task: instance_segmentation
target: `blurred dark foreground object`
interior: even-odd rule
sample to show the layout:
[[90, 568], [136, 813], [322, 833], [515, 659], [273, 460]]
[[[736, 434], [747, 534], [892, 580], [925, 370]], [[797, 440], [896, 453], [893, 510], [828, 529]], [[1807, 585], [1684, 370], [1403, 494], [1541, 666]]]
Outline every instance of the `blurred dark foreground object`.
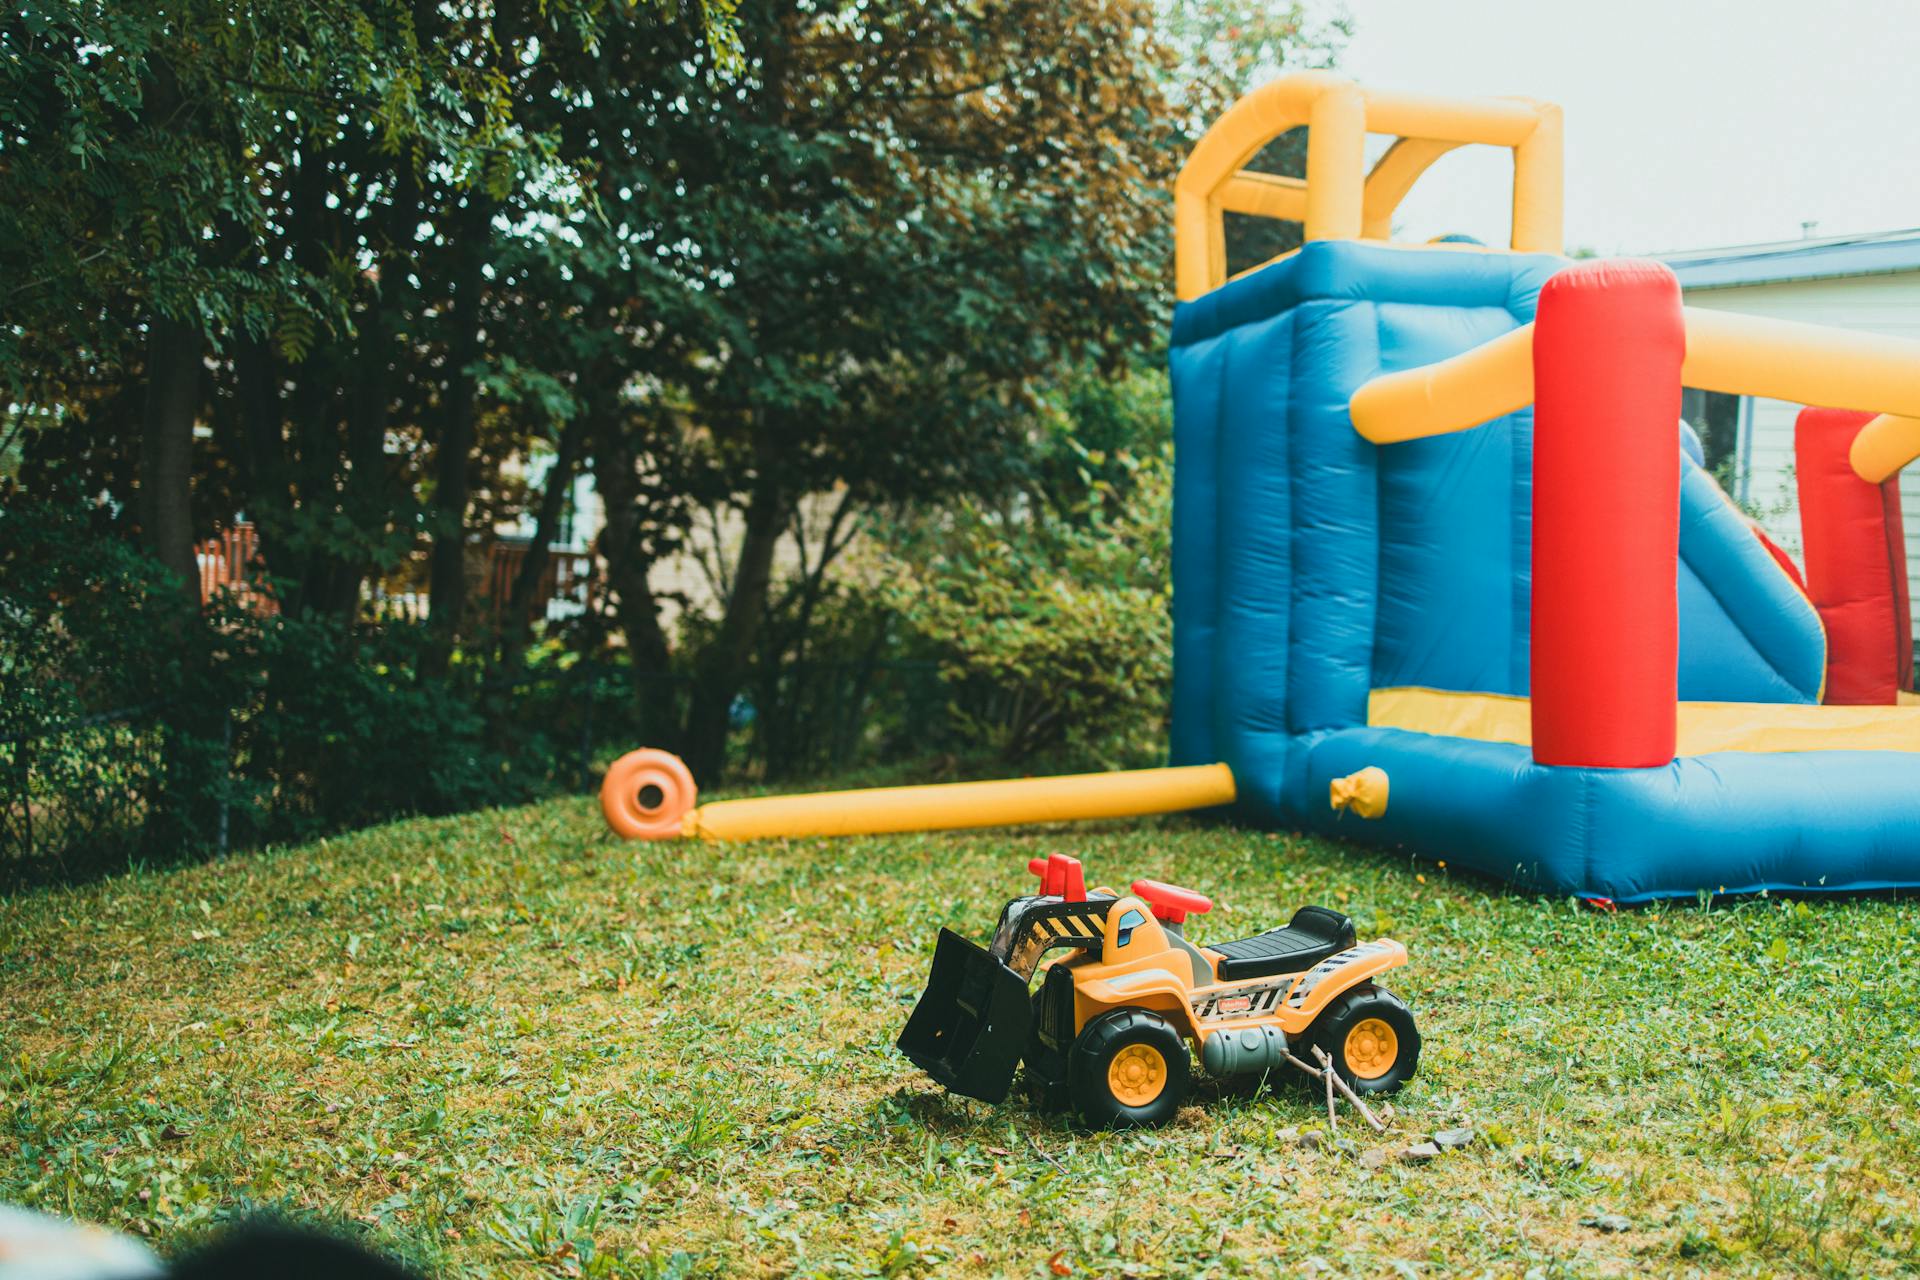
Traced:
[[312, 1231], [269, 1222], [240, 1225], [168, 1266], [133, 1237], [7, 1205], [0, 1205], [0, 1280], [144, 1280], [161, 1277], [200, 1280], [417, 1280], [409, 1271], [359, 1246]]
[[176, 1280], [416, 1280], [412, 1273], [357, 1245], [305, 1230], [273, 1225], [243, 1226], [183, 1258], [165, 1273]]

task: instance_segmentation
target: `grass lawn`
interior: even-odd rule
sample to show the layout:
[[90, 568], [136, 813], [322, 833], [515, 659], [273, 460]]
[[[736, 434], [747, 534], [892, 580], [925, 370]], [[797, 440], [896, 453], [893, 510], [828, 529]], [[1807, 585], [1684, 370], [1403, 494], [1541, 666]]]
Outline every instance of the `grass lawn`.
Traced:
[[[616, 844], [588, 801], [395, 825], [299, 849], [0, 901], [0, 1198], [137, 1231], [171, 1251], [250, 1208], [334, 1223], [437, 1272], [631, 1276], [780, 1275], [1267, 1275], [1914, 1274], [1920, 1252], [1920, 901], [1748, 902], [1603, 914], [1450, 877], [1443, 867], [1316, 842], [1167, 821], [1097, 828], [715, 847]], [[1014, 1100], [998, 1108], [946, 1097], [891, 1048], [943, 924], [984, 940], [1003, 900], [1028, 886], [1024, 860], [1048, 849], [1081, 854], [1100, 883], [1157, 875], [1210, 892], [1219, 906], [1191, 931], [1202, 943], [1264, 929], [1307, 900], [1332, 904], [1409, 944], [1414, 962], [1390, 980], [1421, 1018], [1427, 1050], [1387, 1140], [1339, 1131], [1390, 1152], [1464, 1119], [1482, 1134], [1470, 1147], [1422, 1165], [1300, 1144], [1290, 1133], [1325, 1121], [1305, 1091], [1200, 1098], [1158, 1133], [1083, 1134]]]

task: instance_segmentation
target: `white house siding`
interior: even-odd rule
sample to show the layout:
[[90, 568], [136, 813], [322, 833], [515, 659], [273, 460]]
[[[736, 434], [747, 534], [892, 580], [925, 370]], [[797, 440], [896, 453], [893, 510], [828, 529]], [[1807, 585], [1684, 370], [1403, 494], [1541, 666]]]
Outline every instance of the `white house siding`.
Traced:
[[[1920, 339], [1920, 271], [1822, 280], [1687, 290], [1687, 305]], [[1742, 408], [1740, 500], [1758, 513], [1770, 534], [1798, 558], [1801, 544], [1793, 459], [1793, 424], [1801, 405], [1753, 397]], [[1917, 630], [1920, 626], [1920, 473], [1920, 466], [1907, 468], [1901, 479], [1910, 584]]]

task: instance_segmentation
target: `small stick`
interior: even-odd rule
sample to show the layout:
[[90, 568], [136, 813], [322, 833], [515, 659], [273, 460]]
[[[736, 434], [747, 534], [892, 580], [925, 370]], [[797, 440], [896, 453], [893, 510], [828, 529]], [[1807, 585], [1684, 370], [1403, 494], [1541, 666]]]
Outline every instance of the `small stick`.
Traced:
[[1329, 1134], [1333, 1133], [1337, 1127], [1335, 1083], [1335, 1074], [1328, 1056], [1319, 1046], [1314, 1046], [1316, 1056], [1320, 1058], [1323, 1065], [1326, 1101], [1329, 1117]]
[[[1385, 1132], [1387, 1124], [1377, 1117], [1358, 1095], [1335, 1072], [1332, 1076], [1332, 1082], [1355, 1106], [1373, 1129], [1377, 1132]], [[1285, 1054], [1287, 1061], [1299, 1069], [1313, 1076], [1321, 1076], [1324, 1071], [1313, 1066], [1289, 1053]], [[1325, 1054], [1318, 1046], [1314, 1046], [1316, 1053]]]
[[1063, 1174], [1068, 1174], [1067, 1169], [1056, 1159], [1043, 1149], [1029, 1132], [1027, 1138], [1034, 1151], [1044, 1160]]
[[[1330, 1060], [1328, 1060], [1327, 1069], [1332, 1081], [1367, 1120], [1376, 1131], [1384, 1132], [1386, 1127], [1384, 1123], [1377, 1119], [1355, 1091], [1333, 1070]], [[1325, 1057], [1324, 1051], [1315, 1046], [1317, 1052]]]

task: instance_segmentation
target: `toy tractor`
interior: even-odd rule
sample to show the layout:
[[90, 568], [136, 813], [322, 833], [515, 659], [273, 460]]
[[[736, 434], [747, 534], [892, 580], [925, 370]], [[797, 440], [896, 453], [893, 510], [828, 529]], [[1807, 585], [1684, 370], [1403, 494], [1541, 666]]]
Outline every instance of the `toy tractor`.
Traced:
[[[1325, 1063], [1355, 1095], [1393, 1092], [1414, 1075], [1421, 1042], [1407, 1005], [1373, 981], [1378, 974], [1406, 962], [1406, 948], [1387, 938], [1358, 944], [1351, 919], [1324, 907], [1302, 906], [1287, 925], [1253, 937], [1200, 948], [1183, 937], [1186, 915], [1212, 909], [1200, 893], [1151, 880], [1135, 880], [1128, 895], [1100, 887], [1088, 894], [1079, 860], [1055, 854], [1028, 864], [1041, 879], [1038, 893], [1010, 900], [986, 949], [942, 928], [928, 984], [898, 1040], [898, 1047], [943, 1087], [994, 1104], [1006, 1098], [1021, 1060], [1042, 1105], [1071, 1108], [1094, 1126], [1155, 1126], [1172, 1118], [1190, 1088], [1192, 1043], [1208, 1073], [1220, 1077], [1255, 1077], [1309, 1057]], [[1055, 947], [1074, 951], [1041, 967], [1042, 958]], [[1044, 974], [1036, 992], [1028, 990], [1037, 969]]]

